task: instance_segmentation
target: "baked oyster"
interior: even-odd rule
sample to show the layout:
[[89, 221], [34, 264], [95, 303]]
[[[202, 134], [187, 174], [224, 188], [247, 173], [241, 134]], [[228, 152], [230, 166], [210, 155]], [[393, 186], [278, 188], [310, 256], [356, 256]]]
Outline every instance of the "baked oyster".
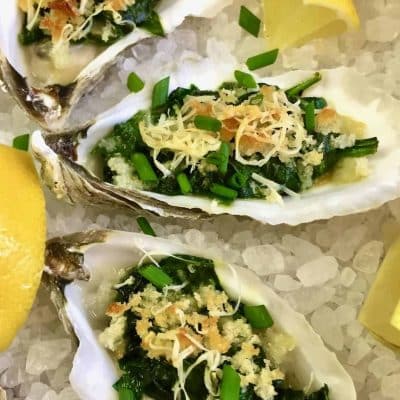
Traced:
[[166, 78], [159, 82], [152, 91], [148, 87], [140, 93], [129, 96], [115, 107], [102, 115], [87, 131], [60, 137], [46, 137], [37, 132], [33, 136], [32, 146], [34, 154], [41, 163], [44, 180], [59, 198], [65, 198], [71, 202], [85, 202], [145, 209], [161, 215], [195, 218], [217, 214], [229, 214], [247, 216], [265, 223], [276, 224], [282, 223], [295, 224], [352, 213], [375, 207], [399, 195], [399, 139], [393, 124], [398, 102], [390, 98], [379, 100], [374, 90], [368, 89], [364, 79], [349, 69], [325, 70], [321, 74], [304, 71], [291, 72], [280, 76], [261, 79], [240, 71], [235, 72], [237, 82], [220, 83], [233, 77], [224, 75], [217, 69], [193, 78], [191, 86], [187, 85], [188, 77], [178, 72], [169, 78], [171, 93], [166, 92], [161, 106], [154, 107], [156, 88], [165, 84]]
[[167, 34], [180, 25], [187, 16], [211, 17], [217, 14], [222, 8], [231, 3], [231, 0], [204, 0], [196, 2], [188, 0], [11, 0], [4, 3], [0, 15], [0, 76], [18, 103], [41, 125], [54, 131], [66, 130], [64, 124], [70, 112], [81, 96], [91, 89], [103, 76], [107, 68], [116, 61], [116, 56], [126, 48], [148, 37]]
[[304, 400], [354, 400], [356, 396], [353, 382], [333, 353], [329, 351], [305, 319], [248, 270], [211, 259], [202, 250], [195, 250], [170, 241], [140, 234], [114, 231], [92, 231], [49, 240], [45, 262], [53, 284], [64, 301], [56, 303], [79, 341], [70, 377], [73, 388], [80, 397], [88, 400], [137, 398], [202, 400], [215, 398], [234, 400], [241, 398], [263, 400], [294, 398]]

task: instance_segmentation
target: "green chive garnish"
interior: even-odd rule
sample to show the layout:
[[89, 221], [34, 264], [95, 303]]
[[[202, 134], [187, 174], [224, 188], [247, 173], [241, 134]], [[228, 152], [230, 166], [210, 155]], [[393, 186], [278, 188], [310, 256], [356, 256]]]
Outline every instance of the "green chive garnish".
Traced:
[[230, 147], [228, 143], [224, 142], [222, 142], [220, 147], [218, 151], [210, 153], [207, 157], [207, 162], [213, 164], [217, 166], [220, 173], [224, 175], [227, 173], [229, 160], [230, 151]]
[[169, 86], [170, 78], [166, 77], [155, 84], [152, 95], [152, 109], [154, 110], [162, 106], [167, 102], [169, 90]]
[[186, 174], [182, 172], [177, 175], [177, 181], [181, 190], [181, 191], [183, 194], [187, 194], [192, 192], [192, 187], [190, 182]]
[[157, 182], [158, 178], [154, 170], [146, 156], [142, 153], [134, 153], [132, 157], [132, 161], [136, 171], [140, 179], [144, 182]]
[[138, 217], [137, 220], [136, 220], [139, 227], [142, 231], [143, 233], [147, 235], [153, 236], [155, 237], [156, 235], [153, 229], [148, 220], [144, 217]]
[[128, 77], [127, 80], [127, 86], [130, 91], [134, 93], [138, 93], [139, 92], [144, 88], [145, 84], [137, 74], [133, 72], [131, 72]]
[[258, 37], [260, 29], [261, 23], [260, 19], [250, 11], [247, 7], [243, 6], [241, 6], [239, 20], [239, 25], [245, 30], [251, 34], [256, 37]]
[[287, 90], [286, 89], [286, 94], [289, 100], [292, 101], [296, 101], [297, 97], [301, 96], [304, 91], [313, 85], [321, 80], [322, 78], [321, 74], [317, 71], [312, 77], [298, 84]]
[[228, 185], [235, 189], [239, 189], [243, 188], [246, 184], [248, 180], [248, 178], [244, 175], [238, 172], [236, 172], [231, 176], [229, 177], [228, 181]]
[[206, 116], [198, 115], [194, 117], [194, 125], [199, 129], [205, 130], [208, 131], [216, 132], [220, 131], [222, 127], [222, 123], [218, 119]]
[[220, 390], [220, 400], [238, 400], [240, 397], [240, 376], [232, 366], [225, 364], [223, 367], [223, 372], [221, 385]]
[[244, 314], [246, 318], [252, 327], [256, 329], [264, 329], [269, 328], [273, 326], [273, 320], [271, 316], [265, 306], [263, 305], [254, 306], [244, 305], [243, 310], [244, 310]]
[[234, 73], [235, 78], [240, 86], [242, 86], [246, 88], [257, 88], [258, 86], [253, 76], [247, 73], [237, 70]]
[[305, 127], [307, 131], [308, 132], [314, 132], [315, 130], [315, 110], [314, 103], [312, 102], [308, 102], [305, 107], [305, 117], [304, 115]]
[[27, 151], [29, 148], [29, 144], [30, 136], [29, 134], [25, 134], [15, 137], [13, 140], [12, 146], [16, 149]]
[[127, 388], [122, 388], [118, 390], [118, 392], [119, 400], [136, 400], [136, 397], [134, 393], [131, 389]]
[[280, 49], [276, 49], [260, 54], [259, 54], [255, 56], [248, 58], [246, 62], [247, 67], [252, 71], [255, 70], [274, 64], [278, 56], [279, 50]]
[[156, 287], [156, 288], [161, 289], [172, 284], [173, 282], [172, 278], [162, 270], [153, 264], [149, 264], [138, 269], [138, 273]]
[[210, 191], [217, 196], [222, 198], [226, 200], [234, 200], [238, 197], [238, 192], [228, 187], [224, 186], [223, 185], [214, 183], [210, 187]]

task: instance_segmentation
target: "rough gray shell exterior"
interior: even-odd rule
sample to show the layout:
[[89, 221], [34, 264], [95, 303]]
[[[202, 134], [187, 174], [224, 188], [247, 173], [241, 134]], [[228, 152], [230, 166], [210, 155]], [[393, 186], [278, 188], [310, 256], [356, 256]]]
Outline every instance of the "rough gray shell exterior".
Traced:
[[[149, 210], [153, 213], [165, 217], [170, 217], [196, 219], [205, 218], [209, 217], [209, 215], [198, 209], [177, 208], [155, 199], [150, 198], [139, 191], [122, 189], [108, 183], [102, 181], [87, 170], [74, 161], [78, 136], [86, 134], [82, 131], [76, 134], [54, 135], [47, 135], [45, 138], [46, 143], [57, 155], [57, 160], [54, 162], [40, 154], [34, 152], [35, 157], [41, 162], [41, 174], [44, 181], [49, 188], [55, 193], [58, 198], [63, 199], [72, 204], [76, 203], [81, 204], [121, 208], [136, 212], [147, 213], [143, 209]], [[59, 170], [59, 174], [54, 173], [55, 168]]]

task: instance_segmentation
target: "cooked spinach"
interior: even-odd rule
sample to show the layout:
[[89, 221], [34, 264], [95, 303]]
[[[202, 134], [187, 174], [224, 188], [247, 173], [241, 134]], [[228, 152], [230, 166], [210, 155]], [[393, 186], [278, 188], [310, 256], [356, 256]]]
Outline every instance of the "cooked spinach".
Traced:
[[[235, 197], [243, 199], [254, 198], [265, 198], [266, 194], [263, 186], [251, 178], [254, 173], [281, 185], [280, 194], [285, 196], [285, 188], [298, 193], [311, 187], [314, 180], [331, 171], [343, 157], [362, 157], [376, 153], [378, 146], [378, 138], [370, 138], [356, 141], [354, 146], [343, 149], [335, 147], [334, 139], [339, 136], [339, 133], [324, 134], [313, 131], [309, 133], [316, 139], [314, 144], [304, 144], [299, 155], [283, 161], [276, 156], [272, 157], [263, 167], [244, 165], [236, 161], [232, 147], [232, 143], [222, 142], [219, 150], [209, 153], [201, 162], [203, 167], [186, 167], [181, 163], [172, 174], [165, 176], [161, 173], [154, 163], [151, 156], [152, 150], [143, 144], [140, 135], [139, 123], [141, 119], [150, 118], [156, 123], [162, 114], [171, 117], [176, 116], [176, 109], [182, 107], [187, 96], [211, 96], [215, 99], [220, 98], [223, 89], [234, 90], [235, 106], [247, 100], [250, 104], [257, 104], [261, 95], [260, 89], [249, 89], [241, 86], [236, 82], [224, 82], [218, 91], [204, 91], [193, 85], [186, 88], [179, 87], [171, 92], [163, 105], [155, 110], [138, 113], [130, 120], [125, 123], [117, 125], [110, 134], [100, 141], [93, 151], [101, 157], [105, 166], [110, 158], [114, 156], [122, 156], [129, 164], [133, 153], [139, 150], [146, 155], [158, 177], [157, 182], [146, 186], [147, 190], [171, 196], [188, 194], [183, 192], [177, 180], [179, 174], [185, 174], [190, 184], [190, 193], [217, 199], [221, 202], [228, 204], [234, 200], [225, 198], [213, 189], [217, 184], [236, 192]], [[299, 97], [304, 88], [318, 80], [320, 76], [316, 74], [312, 79], [303, 82], [289, 91], [295, 98], [302, 100], [300, 104], [303, 109], [308, 104], [313, 104], [312, 110], [320, 109], [326, 106], [326, 99], [315, 97]], [[322, 154], [322, 161], [318, 166], [306, 165], [303, 161], [303, 155], [311, 150], [316, 150]], [[158, 161], [164, 163], [173, 159], [173, 153], [166, 148], [158, 155]], [[109, 171], [105, 168], [108, 180], [112, 182]], [[253, 156], [257, 159], [261, 155], [257, 153]]]
[[[110, 45], [114, 43], [131, 32], [137, 27], [141, 28], [157, 36], [164, 36], [164, 30], [161, 23], [160, 18], [155, 9], [160, 0], [136, 0], [134, 4], [130, 5], [124, 10], [119, 12], [121, 19], [121, 23], [116, 23], [112, 14], [110, 11], [103, 11], [94, 16], [91, 29], [85, 37], [72, 43], [79, 43], [86, 42], [101, 45]], [[22, 45], [29, 45], [40, 42], [45, 39], [47, 40], [51, 39], [50, 34], [38, 24], [29, 30], [26, 27], [26, 20], [19, 35], [19, 40]], [[108, 35], [103, 35], [103, 29], [106, 25], [110, 31]], [[40, 16], [44, 16], [49, 9], [43, 8], [40, 12]]]

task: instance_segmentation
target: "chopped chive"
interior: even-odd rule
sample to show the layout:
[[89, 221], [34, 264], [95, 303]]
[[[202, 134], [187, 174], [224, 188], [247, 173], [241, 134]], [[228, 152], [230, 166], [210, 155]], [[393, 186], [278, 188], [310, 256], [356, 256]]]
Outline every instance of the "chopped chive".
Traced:
[[143, 89], [145, 85], [143, 81], [141, 79], [135, 72], [131, 72], [128, 77], [127, 80], [127, 86], [130, 91], [134, 93], [138, 93], [139, 92]]
[[29, 134], [25, 134], [15, 137], [13, 140], [12, 146], [16, 149], [26, 151], [29, 149], [29, 144], [30, 136]]
[[301, 98], [300, 107], [304, 110], [308, 102], [313, 102], [315, 109], [322, 109], [326, 107], [327, 105], [327, 101], [322, 97], [303, 97]]
[[239, 85], [248, 88], [257, 88], [258, 86], [253, 76], [250, 74], [237, 70], [234, 73], [236, 79]]
[[163, 106], [167, 102], [169, 90], [169, 86], [170, 78], [166, 77], [155, 84], [152, 95], [152, 108], [153, 110], [158, 109], [158, 108]]
[[248, 180], [246, 176], [238, 172], [235, 172], [228, 180], [228, 185], [233, 188], [235, 189], [239, 189], [243, 188], [246, 184]]
[[376, 137], [372, 138], [364, 139], [360, 140], [356, 140], [356, 141], [353, 147], [347, 148], [340, 150], [341, 156], [346, 157], [363, 157], [369, 155], [375, 154], [377, 151], [379, 143], [377, 138]]
[[230, 147], [228, 143], [224, 142], [222, 142], [220, 147], [218, 151], [210, 153], [207, 157], [207, 162], [208, 162], [217, 166], [220, 173], [224, 175], [227, 173], [229, 160], [230, 151]]
[[177, 175], [177, 181], [181, 190], [181, 191], [183, 194], [187, 194], [192, 192], [192, 187], [190, 182], [186, 174], [182, 172]]
[[314, 103], [312, 102], [308, 102], [305, 107], [305, 117], [304, 115], [305, 127], [307, 131], [308, 132], [314, 132], [315, 130], [315, 110]]
[[264, 329], [269, 328], [273, 326], [273, 320], [271, 316], [265, 306], [263, 305], [254, 306], [244, 305], [243, 310], [244, 310], [244, 314], [246, 318], [252, 327], [256, 329]]
[[286, 90], [286, 94], [289, 100], [294, 102], [297, 101], [297, 97], [301, 96], [304, 91], [313, 85], [321, 80], [322, 78], [321, 74], [317, 71], [312, 77]]
[[119, 400], [136, 400], [136, 397], [134, 393], [131, 389], [127, 388], [120, 388], [118, 391]]
[[144, 234], [148, 235], [153, 236], [155, 237], [156, 235], [153, 229], [148, 220], [144, 217], [138, 217], [137, 220], [136, 219], [138, 225]]
[[238, 400], [240, 397], [240, 377], [236, 370], [231, 366], [226, 363], [223, 367], [223, 372], [221, 385], [220, 390], [220, 400]]
[[132, 157], [132, 161], [136, 171], [140, 179], [144, 182], [157, 182], [158, 178], [154, 170], [146, 156], [142, 153], [134, 153]]
[[211, 193], [215, 194], [217, 196], [227, 200], [234, 200], [238, 197], [238, 192], [228, 187], [224, 186], [223, 185], [215, 183], [211, 185], [210, 189]]
[[162, 289], [166, 286], [171, 285], [173, 282], [172, 278], [157, 266], [152, 264], [151, 264], [138, 268], [138, 273], [152, 284], [158, 289]]
[[246, 7], [245, 6], [241, 6], [239, 18], [239, 24], [241, 27], [252, 35], [256, 37], [258, 37], [261, 25], [261, 20], [255, 15]]
[[194, 119], [194, 125], [199, 129], [205, 130], [208, 131], [216, 132], [220, 131], [222, 127], [222, 123], [218, 119], [206, 116], [201, 115], [197, 115]]
[[246, 62], [247, 67], [252, 71], [255, 70], [274, 64], [277, 58], [279, 53], [279, 49], [275, 49], [273, 50], [259, 54], [255, 56], [248, 58]]

